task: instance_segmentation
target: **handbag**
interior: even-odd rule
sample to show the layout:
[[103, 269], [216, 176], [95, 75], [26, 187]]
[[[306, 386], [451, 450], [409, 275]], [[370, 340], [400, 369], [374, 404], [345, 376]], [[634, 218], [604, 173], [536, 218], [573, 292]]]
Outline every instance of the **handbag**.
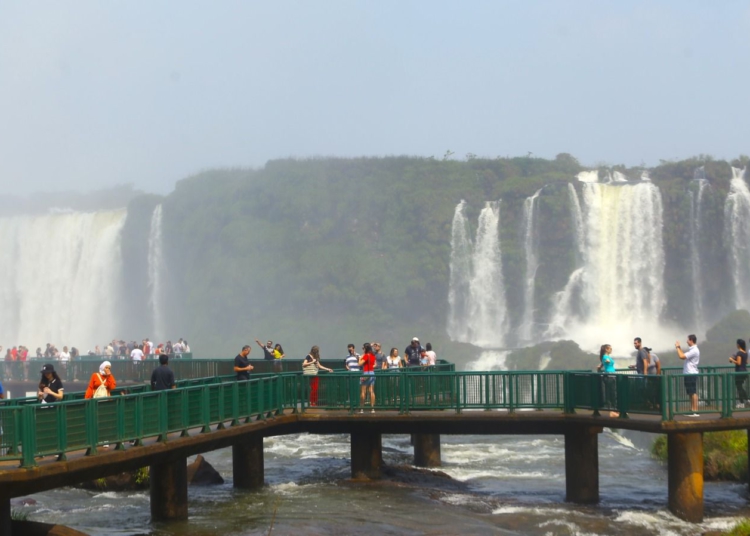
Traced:
[[93, 394], [93, 398], [97, 398], [108, 397], [109, 395], [107, 388], [101, 375], [97, 373], [101, 383], [99, 387], [95, 390]]

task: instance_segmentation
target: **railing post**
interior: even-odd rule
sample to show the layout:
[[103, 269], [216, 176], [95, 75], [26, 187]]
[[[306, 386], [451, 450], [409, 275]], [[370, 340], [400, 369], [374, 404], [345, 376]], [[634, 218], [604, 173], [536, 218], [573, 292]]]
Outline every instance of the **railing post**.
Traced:
[[98, 399], [92, 399], [87, 399], [85, 408], [86, 434], [88, 444], [87, 455], [93, 455], [97, 454], [98, 430]]
[[60, 405], [55, 408], [56, 414], [57, 443], [58, 449], [58, 461], [62, 461], [66, 460], [67, 440], [67, 405]]
[[571, 372], [567, 371], [563, 371], [563, 406], [564, 413], [569, 414], [574, 414], [575, 410], [572, 402], [571, 385]]
[[660, 378], [660, 405], [662, 416], [662, 421], [670, 420], [669, 408], [668, 407], [668, 389], [669, 381], [667, 375], [662, 374]]
[[22, 460], [21, 467], [27, 468], [36, 466], [35, 456], [36, 450], [36, 434], [35, 411], [35, 406], [30, 405], [22, 407]]
[[514, 372], [507, 372], [508, 384], [507, 382], [508, 388], [508, 412], [513, 414], [515, 403], [514, 405], [515, 400], [514, 377]]
[[460, 380], [466, 376], [461, 376], [456, 372], [452, 370], [452, 379], [451, 383], [455, 391], [456, 409], [456, 414], [461, 413], [461, 405], [462, 399], [466, 391], [465, 388], [465, 381], [462, 389], [462, 383]]
[[615, 384], [616, 388], [617, 403], [617, 407], [619, 415], [619, 418], [625, 419], [629, 418], [627, 413], [630, 407], [630, 394], [627, 382], [628, 378], [624, 375], [620, 374], [615, 375], [616, 380]]

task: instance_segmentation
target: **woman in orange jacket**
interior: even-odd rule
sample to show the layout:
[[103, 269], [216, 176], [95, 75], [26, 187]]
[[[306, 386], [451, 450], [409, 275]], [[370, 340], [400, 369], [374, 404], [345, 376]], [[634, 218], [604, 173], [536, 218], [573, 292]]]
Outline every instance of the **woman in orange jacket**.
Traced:
[[100, 386], [104, 385], [107, 392], [106, 396], [110, 396], [112, 390], [116, 388], [116, 381], [111, 372], [111, 363], [108, 361], [104, 361], [99, 368], [99, 372], [92, 374], [88, 387], [85, 394], [85, 398], [88, 399], [93, 398], [95, 393]]

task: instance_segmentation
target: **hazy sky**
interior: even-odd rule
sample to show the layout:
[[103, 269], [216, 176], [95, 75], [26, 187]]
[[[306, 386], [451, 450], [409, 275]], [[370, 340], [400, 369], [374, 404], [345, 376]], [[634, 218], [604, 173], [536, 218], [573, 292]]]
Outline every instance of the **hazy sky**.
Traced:
[[88, 190], [126, 183], [151, 192], [169, 193], [177, 180], [209, 167], [261, 166], [269, 159], [296, 156], [420, 155], [441, 157], [449, 149], [460, 159], [468, 152], [483, 156], [572, 153], [584, 164], [652, 164], [702, 153], [728, 159], [750, 150], [750, 1], [452, 1], [171, 1], [0, 1], [0, 194], [24, 194], [46, 190]]

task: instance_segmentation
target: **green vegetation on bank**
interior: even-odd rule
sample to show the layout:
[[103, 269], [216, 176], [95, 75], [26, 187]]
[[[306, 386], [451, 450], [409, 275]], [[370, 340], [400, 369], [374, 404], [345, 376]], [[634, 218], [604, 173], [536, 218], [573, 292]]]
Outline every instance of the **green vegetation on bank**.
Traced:
[[[704, 462], [704, 480], [717, 480], [746, 481], [748, 476], [748, 439], [746, 430], [731, 430], [733, 431], [710, 432], [703, 434]], [[663, 462], [667, 461], [667, 437], [663, 435], [656, 439], [652, 447], [652, 455]]]

